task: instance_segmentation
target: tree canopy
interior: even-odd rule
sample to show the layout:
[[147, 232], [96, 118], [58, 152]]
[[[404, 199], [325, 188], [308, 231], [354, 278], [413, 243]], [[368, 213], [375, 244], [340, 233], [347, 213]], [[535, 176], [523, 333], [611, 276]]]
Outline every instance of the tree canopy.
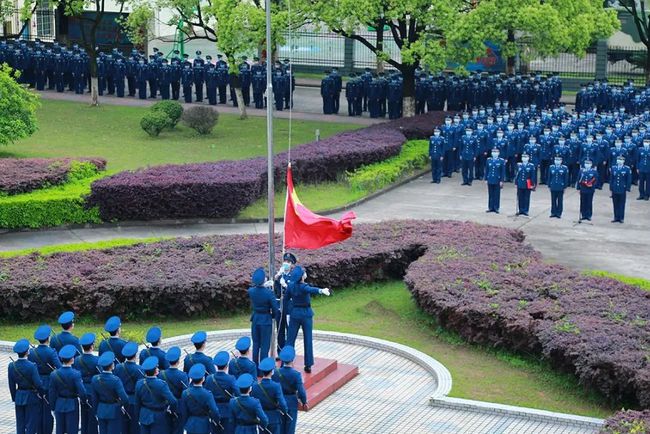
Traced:
[[12, 75], [12, 69], [5, 64], [0, 66], [0, 145], [6, 145], [16, 140], [30, 136], [37, 130], [37, 123], [35, 114], [36, 110], [39, 106], [38, 96], [24, 87], [17, 83]]

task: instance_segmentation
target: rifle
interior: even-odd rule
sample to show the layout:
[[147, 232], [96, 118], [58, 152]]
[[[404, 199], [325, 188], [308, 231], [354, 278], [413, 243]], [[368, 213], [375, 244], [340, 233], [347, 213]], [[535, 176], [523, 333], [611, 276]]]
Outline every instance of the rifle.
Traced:
[[280, 413], [283, 416], [289, 418], [293, 422], [293, 418], [288, 414], [281, 410], [280, 405], [279, 407], [279, 402], [273, 399], [272, 398], [268, 393], [261, 383], [258, 384], [267, 399], [273, 404]]
[[[169, 402], [165, 399], [164, 402], [167, 406], [166, 410], [165, 411], [170, 414], [176, 418], [178, 418], [179, 417], [177, 413], [176, 413], [171, 410]], [[147, 383], [146, 378], [143, 380], [143, 384], [147, 389], [151, 395], [157, 397], [157, 395], [153, 393], [153, 392]]]
[[9, 358], [11, 361], [15, 371], [19, 374], [22, 379], [32, 385], [32, 390], [36, 395], [38, 398], [42, 400], [49, 406], [50, 404], [46, 397], [46, 396], [40, 394], [40, 393], [36, 387], [31, 380], [27, 379], [21, 371], [16, 367], [16, 363], [14, 359], [10, 356]]
[[[125, 409], [123, 405], [119, 399], [119, 397], [116, 397], [116, 399], [115, 403], [119, 403], [117, 402], [120, 401], [120, 408], [123, 415], [125, 415], [129, 420], [133, 419], [131, 417]], [[103, 386], [104, 384], [100, 377], [98, 377], [98, 379], [99, 383]]]
[[[209, 408], [204, 416], [208, 417], [210, 423], [216, 427], [219, 427], [222, 431], [225, 429], [219, 420], [215, 422], [210, 416], [210, 413]], [[183, 393], [183, 395], [187, 394], [192, 400], [192, 401], [200, 407], [200, 404], [192, 394], [189, 388], [182, 382], [186, 389]]]
[[[43, 363], [43, 361], [42, 359], [36, 350], [37, 350], [37, 347], [33, 345], [30, 345], [30, 348], [34, 350], [33, 352], [40, 362]], [[52, 370], [50, 371], [54, 371], [56, 369], [48, 362], [44, 363]]]
[[[238, 397], [234, 399], [239, 408], [242, 410], [249, 416], [253, 415], [254, 416], [253, 421], [257, 426], [261, 426], [261, 422], [257, 415], [253, 414], [249, 410], [242, 406], [240, 402], [239, 401], [239, 397]], [[269, 434], [273, 434], [269, 429], [265, 427], [260, 427]]]

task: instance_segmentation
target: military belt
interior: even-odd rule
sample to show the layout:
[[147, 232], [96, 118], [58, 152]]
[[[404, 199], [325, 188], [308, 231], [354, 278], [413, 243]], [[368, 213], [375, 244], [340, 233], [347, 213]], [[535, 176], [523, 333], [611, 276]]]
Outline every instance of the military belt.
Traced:
[[294, 304], [293, 307], [296, 308], [311, 308], [311, 304], [299, 305]]

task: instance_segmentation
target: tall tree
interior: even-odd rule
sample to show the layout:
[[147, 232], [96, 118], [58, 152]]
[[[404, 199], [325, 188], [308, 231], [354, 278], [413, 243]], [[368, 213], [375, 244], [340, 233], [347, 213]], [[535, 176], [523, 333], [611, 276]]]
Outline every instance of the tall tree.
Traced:
[[30, 136], [37, 130], [37, 125], [35, 111], [39, 106], [38, 95], [17, 83], [14, 76], [20, 72], [13, 70], [5, 64], [0, 64], [0, 145], [6, 145], [18, 139]]
[[641, 41], [645, 45], [646, 49], [644, 57], [640, 63], [643, 65], [646, 84], [650, 84], [650, 13], [644, 0], [619, 0], [619, 5], [624, 8], [627, 12], [631, 14]]

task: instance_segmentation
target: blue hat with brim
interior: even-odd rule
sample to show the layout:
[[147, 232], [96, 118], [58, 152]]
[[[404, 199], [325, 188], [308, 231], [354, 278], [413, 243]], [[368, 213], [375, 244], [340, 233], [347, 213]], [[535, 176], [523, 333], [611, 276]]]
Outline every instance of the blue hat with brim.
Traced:
[[283, 261], [288, 261], [292, 263], [292, 264], [296, 264], [297, 262], [297, 257], [293, 254], [289, 252], [286, 252], [283, 256]]
[[236, 343], [235, 348], [239, 351], [246, 351], [250, 348], [251, 344], [251, 340], [249, 337], [245, 336], [240, 338], [239, 338]]
[[295, 358], [295, 350], [293, 346], [292, 346], [286, 345], [288, 346], [283, 347], [279, 355], [280, 360], [287, 363], [292, 362]]
[[192, 335], [191, 342], [194, 344], [200, 344], [204, 343], [207, 339], [207, 335], [205, 331], [198, 331]]
[[199, 380], [205, 377], [206, 370], [204, 366], [204, 365], [199, 363], [192, 366], [190, 370], [188, 375], [191, 380]]
[[155, 355], [150, 357], [146, 358], [144, 362], [142, 364], [142, 369], [146, 371], [150, 371], [156, 369], [158, 366], [158, 359]]
[[70, 311], [66, 311], [59, 316], [58, 321], [59, 324], [65, 324], [70, 323], [74, 321], [74, 313]]
[[121, 325], [121, 321], [119, 317], [118, 316], [114, 316], [112, 317], [111, 317], [106, 321], [104, 329], [106, 331], [110, 333], [115, 332]]
[[150, 343], [153, 343], [158, 342], [161, 338], [162, 332], [160, 328], [161, 327], [154, 326], [149, 329], [146, 335], [146, 341]]
[[291, 280], [297, 282], [301, 280], [305, 272], [305, 271], [302, 267], [298, 265], [293, 270], [291, 274], [292, 276]]
[[109, 366], [114, 363], [115, 357], [114, 353], [110, 351], [103, 353], [99, 358], [97, 363], [100, 367], [104, 368]]
[[213, 361], [215, 365], [220, 367], [225, 366], [228, 364], [230, 357], [229, 353], [226, 351], [219, 351], [215, 356], [213, 360]]
[[249, 374], [245, 373], [240, 376], [239, 377], [236, 382], [236, 386], [241, 389], [248, 388], [252, 386], [254, 382], [254, 381], [253, 377]]
[[37, 340], [42, 341], [47, 339], [51, 334], [51, 327], [48, 325], [42, 325], [37, 328], [37, 329], [34, 334], [34, 338]]
[[13, 347], [13, 351], [19, 354], [26, 353], [31, 345], [27, 339], [21, 339], [17, 341]]
[[93, 344], [95, 341], [96, 337], [94, 333], [86, 333], [80, 337], [80, 345], [84, 346]]
[[59, 352], [59, 357], [62, 359], [72, 359], [77, 353], [77, 352], [76, 348], [72, 345], [65, 345]]
[[131, 358], [132, 357], [137, 353], [138, 349], [138, 344], [134, 342], [127, 342], [122, 349], [122, 355], [127, 358]]
[[172, 363], [176, 363], [180, 358], [181, 354], [181, 349], [178, 347], [170, 347], [165, 356], [165, 358], [168, 362]]
[[255, 270], [252, 275], [252, 284], [258, 286], [259, 286], [263, 285], [266, 276], [263, 268], [260, 267]]
[[275, 367], [275, 362], [273, 358], [269, 357], [267, 357], [260, 362], [259, 366], [259, 370], [264, 371], [272, 371]]

